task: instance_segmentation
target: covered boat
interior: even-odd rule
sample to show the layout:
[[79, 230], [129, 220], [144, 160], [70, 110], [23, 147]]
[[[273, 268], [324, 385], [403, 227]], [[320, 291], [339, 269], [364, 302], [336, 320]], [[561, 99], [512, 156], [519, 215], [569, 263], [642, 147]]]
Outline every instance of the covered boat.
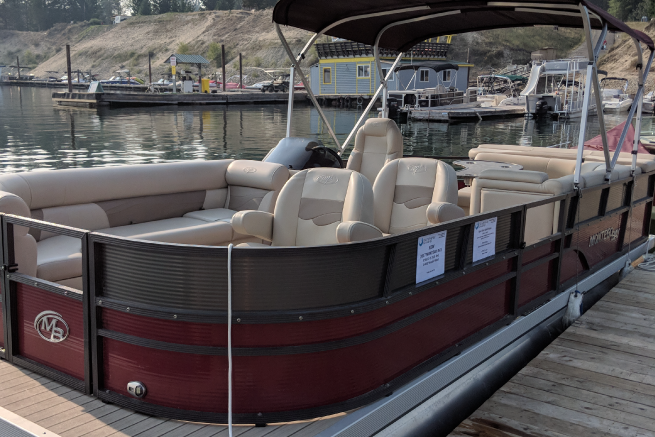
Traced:
[[[312, 418], [362, 408], [337, 423], [326, 435], [371, 435], [396, 422], [407, 436], [442, 430], [483, 401], [485, 395], [525, 358], [523, 344], [543, 344], [539, 329], [561, 316], [572, 290], [586, 291], [607, 280], [646, 248], [655, 179], [654, 158], [617, 151], [610, 155], [604, 135], [602, 151], [583, 150], [588, 101], [583, 106], [578, 150], [567, 150], [484, 144], [470, 151], [470, 159], [518, 163], [524, 170], [487, 170], [459, 191], [454, 169], [440, 160], [403, 156], [402, 136], [394, 122], [384, 117], [367, 120], [372, 102], [344, 142], [338, 141], [299, 67], [310, 45], [323, 33], [373, 45], [379, 70], [379, 48], [401, 52], [438, 32], [443, 34], [539, 24], [584, 27], [590, 54], [585, 95], [600, 98], [595, 61], [606, 31], [623, 31], [636, 42], [640, 79], [636, 102], [642, 102], [643, 84], [652, 62], [654, 45], [648, 36], [625, 25], [587, 1], [555, 0], [549, 3], [373, 0], [354, 1], [280, 0], [272, 13], [276, 29], [293, 64], [291, 77], [298, 73], [337, 147], [324, 147], [312, 139], [293, 137], [292, 119], [288, 118], [287, 135], [262, 161], [218, 160], [0, 175], [0, 223], [2, 227], [2, 351], [4, 359], [109, 402], [148, 414], [202, 422], [263, 424]], [[450, 391], [441, 415], [422, 413], [407, 422], [396, 421], [427, 400], [434, 400], [447, 386]], [[298, 55], [292, 52], [282, 33], [282, 24], [317, 33]], [[468, 375], [485, 387], [453, 384]], [[386, 101], [386, 76], [374, 96]], [[602, 29], [595, 50], [591, 40], [591, 28]], [[355, 145], [344, 167], [342, 156], [352, 139]], [[652, 52], [644, 63], [641, 43]], [[628, 130], [624, 128], [617, 143], [623, 144]]]

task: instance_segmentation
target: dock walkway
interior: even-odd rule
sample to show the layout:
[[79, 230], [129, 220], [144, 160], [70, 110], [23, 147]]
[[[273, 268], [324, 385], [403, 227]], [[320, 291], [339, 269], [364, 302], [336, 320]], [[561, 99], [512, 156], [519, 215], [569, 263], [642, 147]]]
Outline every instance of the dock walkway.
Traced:
[[655, 436], [655, 273], [636, 269], [607, 294], [451, 433], [449, 437], [514, 437]]
[[[30, 435], [39, 435], [43, 437], [125, 437], [129, 436], [148, 437], [223, 437], [228, 436], [227, 426], [195, 423], [152, 417], [106, 403], [94, 397], [89, 396], [25, 369], [13, 365], [0, 359], [0, 435], [5, 436], [3, 426], [4, 420], [30, 432]], [[343, 414], [316, 420], [256, 427], [252, 425], [234, 425], [232, 435], [243, 437], [306, 437], [315, 436], [342, 418]]]

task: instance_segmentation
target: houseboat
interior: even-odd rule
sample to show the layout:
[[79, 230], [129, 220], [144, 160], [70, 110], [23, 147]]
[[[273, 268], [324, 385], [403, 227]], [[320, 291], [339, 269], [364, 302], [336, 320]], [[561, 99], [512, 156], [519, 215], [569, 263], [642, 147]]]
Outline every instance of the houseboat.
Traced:
[[[585, 292], [609, 279], [646, 249], [655, 180], [655, 156], [610, 152], [603, 136], [604, 151], [583, 150], [592, 81], [597, 85], [596, 61], [605, 33], [620, 30], [636, 41], [640, 83], [635, 101], [640, 102], [655, 47], [648, 35], [630, 28], [588, 1], [556, 0], [546, 3], [514, 1], [470, 3], [449, 0], [428, 4], [408, 1], [280, 0], [272, 15], [281, 42], [334, 142], [334, 147], [320, 146], [315, 139], [294, 137], [292, 119], [288, 118], [287, 135], [262, 161], [219, 160], [19, 173], [0, 175], [2, 358], [110, 403], [143, 413], [189, 421], [228, 423], [266, 424], [301, 420], [348, 412], [322, 435], [373, 435], [393, 424], [396, 435], [445, 434], [483, 401], [491, 389], [511, 376], [548, 335], [546, 328], [560, 319], [572, 292]], [[468, 152], [472, 162], [502, 162], [516, 165], [482, 171], [460, 190], [454, 167], [435, 159], [403, 156], [403, 137], [384, 109], [380, 118], [368, 119], [371, 102], [347, 139], [341, 142], [330, 128], [300, 64], [312, 43], [324, 33], [374, 47], [371, 69], [384, 79], [372, 96], [385, 98], [387, 81], [407, 50], [439, 31], [452, 33], [537, 24], [582, 27], [590, 42], [585, 95], [577, 151], [484, 143]], [[301, 53], [292, 51], [281, 30], [286, 25], [315, 33]], [[399, 53], [388, 71], [382, 75], [381, 50]], [[622, 144], [638, 104], [632, 107], [618, 144]], [[591, 40], [591, 29], [600, 29], [599, 44]], [[636, 111], [637, 134], [642, 114]]]

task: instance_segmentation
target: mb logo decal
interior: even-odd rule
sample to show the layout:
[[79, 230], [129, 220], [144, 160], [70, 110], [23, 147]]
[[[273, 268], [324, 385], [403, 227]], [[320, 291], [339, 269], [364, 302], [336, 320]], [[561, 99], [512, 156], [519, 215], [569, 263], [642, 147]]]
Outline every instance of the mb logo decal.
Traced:
[[40, 337], [47, 341], [55, 343], [64, 341], [69, 336], [69, 328], [67, 324], [63, 319], [61, 315], [53, 311], [43, 311], [35, 317], [34, 326]]

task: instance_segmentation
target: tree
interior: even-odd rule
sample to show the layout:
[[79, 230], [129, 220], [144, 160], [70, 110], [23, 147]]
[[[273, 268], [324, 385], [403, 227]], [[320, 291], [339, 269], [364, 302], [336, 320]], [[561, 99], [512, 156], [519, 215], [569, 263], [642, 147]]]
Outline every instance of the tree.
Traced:
[[230, 10], [234, 9], [235, 0], [218, 0], [215, 9], [218, 10]]
[[141, 15], [152, 15], [152, 6], [150, 2], [150, 0], [142, 0], [140, 5], [139, 7], [138, 14]]
[[189, 44], [183, 42], [178, 45], [177, 52], [175, 53], [180, 54], [189, 54], [191, 53], [191, 49], [189, 45]]
[[609, 0], [609, 13], [623, 21], [634, 20], [640, 19], [643, 14], [644, 8], [642, 4], [645, 0]]

